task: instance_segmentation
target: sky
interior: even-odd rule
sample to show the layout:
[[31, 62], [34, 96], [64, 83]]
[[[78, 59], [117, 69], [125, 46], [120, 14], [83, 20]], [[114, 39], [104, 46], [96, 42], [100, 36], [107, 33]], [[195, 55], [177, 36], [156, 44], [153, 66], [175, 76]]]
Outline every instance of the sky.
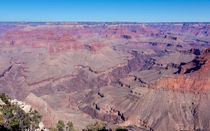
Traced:
[[0, 0], [0, 21], [9, 21], [16, 22], [14, 21], [29, 22], [77, 22], [75, 21], [86, 22], [90, 21], [93, 22], [210, 22], [210, 0]]

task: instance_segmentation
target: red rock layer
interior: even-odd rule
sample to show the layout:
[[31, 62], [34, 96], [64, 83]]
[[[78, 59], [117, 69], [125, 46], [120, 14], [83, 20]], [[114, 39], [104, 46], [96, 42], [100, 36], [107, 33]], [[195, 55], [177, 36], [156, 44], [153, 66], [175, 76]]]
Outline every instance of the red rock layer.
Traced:
[[[87, 49], [87, 44], [92, 50], [89, 51], [97, 52], [95, 51], [105, 46], [105, 44], [96, 42], [89, 42], [85, 45], [84, 45], [78, 41], [78, 36], [76, 36], [74, 35], [74, 31], [72, 31], [69, 29], [58, 29], [50, 28], [48, 29], [35, 29], [27, 31], [18, 29], [15, 31], [9, 32], [3, 35], [0, 39], [4, 41], [4, 43], [8, 43], [8, 42], [13, 46], [28, 45], [33, 47], [34, 48], [43, 48], [48, 49], [50, 53], [67, 51], [68, 50], [72, 50]], [[76, 35], [78, 33], [77, 31]]]
[[210, 89], [210, 48], [206, 50], [205, 53], [197, 57], [191, 62], [183, 66], [182, 65], [181, 73], [177, 75], [174, 77], [169, 77], [161, 79], [157, 84], [157, 88], [167, 88], [178, 89], [183, 88], [195, 90], [206, 90]]

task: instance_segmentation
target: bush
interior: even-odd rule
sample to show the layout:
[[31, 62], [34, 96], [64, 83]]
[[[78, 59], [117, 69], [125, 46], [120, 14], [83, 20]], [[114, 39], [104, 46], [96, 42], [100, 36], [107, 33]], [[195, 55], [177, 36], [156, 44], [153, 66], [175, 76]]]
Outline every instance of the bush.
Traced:
[[118, 126], [120, 127], [117, 127], [116, 131], [129, 131], [124, 127]]
[[91, 124], [90, 124], [86, 127], [87, 128], [82, 130], [84, 131], [110, 131], [107, 129], [106, 128], [102, 122], [101, 121], [97, 121], [95, 123]]
[[66, 131], [75, 131], [74, 127], [72, 122], [68, 122], [67, 124]]
[[[64, 130], [66, 131], [75, 131], [74, 127], [72, 122], [68, 122], [67, 125], [65, 126], [65, 125], [63, 121], [61, 120], [59, 120], [56, 125], [56, 128], [51, 128], [50, 131], [64, 131]], [[65, 129], [65, 127], [67, 128], [66, 129], [66, 130]]]
[[63, 121], [61, 120], [59, 120], [56, 126], [57, 130], [60, 131], [64, 131], [65, 125]]
[[4, 129], [12, 131], [32, 130], [34, 130], [38, 128], [39, 126], [39, 122], [41, 121], [41, 117], [38, 113], [36, 110], [35, 112], [35, 110], [29, 113], [25, 113], [19, 106], [15, 104], [11, 104], [10, 102], [10, 98], [6, 95], [4, 94], [0, 94], [0, 98], [5, 104], [6, 105], [1, 105], [0, 110], [0, 129]]
[[0, 99], [7, 105], [11, 104], [10, 103], [9, 100], [11, 99], [4, 93], [1, 93], [0, 95]]

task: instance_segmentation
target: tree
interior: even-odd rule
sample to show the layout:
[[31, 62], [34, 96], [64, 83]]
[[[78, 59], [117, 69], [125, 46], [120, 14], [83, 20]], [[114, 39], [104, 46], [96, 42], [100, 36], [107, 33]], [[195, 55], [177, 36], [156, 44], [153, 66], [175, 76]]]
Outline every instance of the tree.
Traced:
[[30, 128], [33, 129], [37, 129], [39, 126], [40, 120], [41, 122], [42, 117], [43, 116], [39, 115], [38, 111], [34, 110], [28, 114], [30, 119]]
[[74, 127], [72, 122], [68, 122], [67, 124], [66, 131], [75, 131]]
[[0, 99], [7, 105], [11, 104], [10, 103], [9, 100], [11, 99], [4, 93], [1, 93], [0, 95]]
[[[75, 131], [74, 127], [72, 122], [68, 122], [66, 126], [62, 120], [58, 120], [57, 125], [56, 123], [56, 128], [51, 128], [50, 131], [65, 131], [63, 130], [68, 131]], [[66, 127], [66, 128], [65, 129], [65, 127]]]
[[17, 104], [11, 104], [10, 99], [8, 96], [3, 93], [1, 95], [0, 93], [0, 98], [5, 104], [0, 106], [0, 129], [2, 130], [19, 131], [28, 130], [32, 130], [32, 131], [38, 128], [39, 126], [40, 120], [41, 122], [41, 117], [36, 110], [34, 110], [28, 113], [24, 112]]
[[118, 126], [120, 127], [117, 127], [116, 131], [129, 131], [124, 127]]
[[101, 121], [97, 121], [93, 124], [89, 124], [86, 128], [87, 129], [83, 129], [83, 131], [99, 131], [106, 130], [105, 127], [104, 127], [102, 122]]
[[56, 126], [57, 130], [60, 131], [64, 131], [65, 125], [63, 121], [61, 120], [59, 120]]

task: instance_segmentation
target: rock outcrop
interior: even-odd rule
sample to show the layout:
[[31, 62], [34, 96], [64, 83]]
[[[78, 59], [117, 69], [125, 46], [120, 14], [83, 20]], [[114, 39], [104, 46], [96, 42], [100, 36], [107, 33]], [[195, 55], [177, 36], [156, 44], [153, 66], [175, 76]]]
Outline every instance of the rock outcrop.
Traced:
[[210, 48], [208, 48], [204, 53], [196, 57], [193, 61], [186, 64], [182, 64], [178, 72], [180, 74], [175, 75], [175, 76], [162, 79], [161, 79], [157, 85], [158, 88], [170, 88], [175, 89], [184, 88], [192, 90], [209, 90], [210, 88]]

